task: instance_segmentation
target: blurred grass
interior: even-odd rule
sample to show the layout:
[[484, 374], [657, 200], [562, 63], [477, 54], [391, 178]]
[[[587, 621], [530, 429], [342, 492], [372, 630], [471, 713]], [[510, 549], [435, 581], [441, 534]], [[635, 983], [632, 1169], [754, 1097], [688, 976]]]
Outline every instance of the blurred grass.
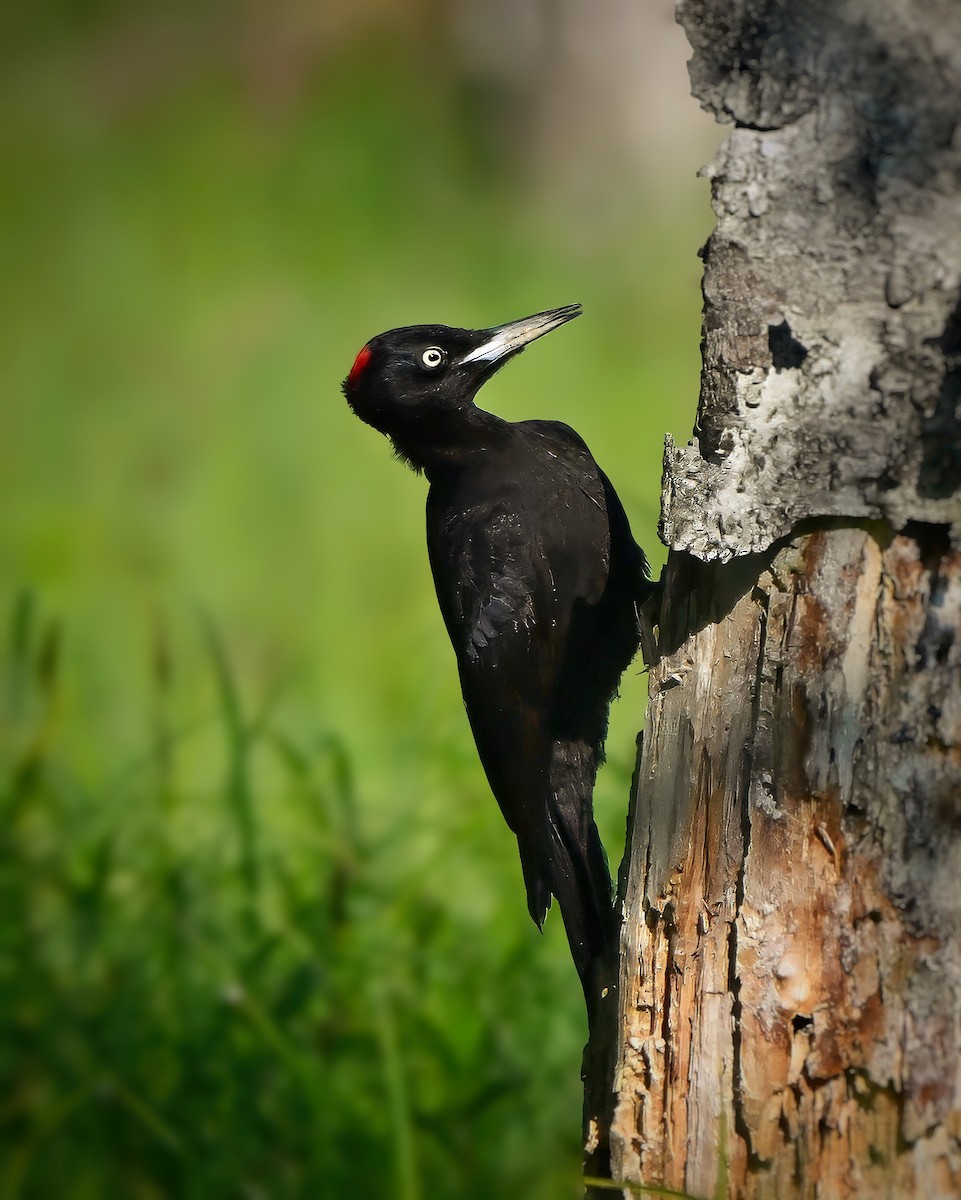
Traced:
[[[0, 1120], [6, 1149], [0, 1168], [0, 1196], [376, 1195], [393, 1181], [394, 1195], [471, 1194], [474, 1188], [512, 1189], [523, 1176], [523, 1142], [501, 1135], [515, 1104], [525, 1112], [525, 1135], [536, 1133], [545, 1116], [529, 1110], [545, 1083], [576, 1098], [557, 1047], [542, 1042], [554, 1021], [542, 1019], [552, 991], [566, 984], [560, 969], [532, 977], [507, 904], [495, 903], [491, 923], [506, 931], [490, 938], [485, 918], [451, 911], [424, 874], [437, 845], [418, 863], [403, 860], [403, 819], [369, 837], [349, 764], [340, 742], [321, 735], [299, 748], [271, 711], [246, 712], [220, 645], [208, 627], [206, 644], [221, 682], [222, 709], [212, 726], [172, 737], [158, 707], [156, 752], [94, 797], [51, 755], [50, 733], [60, 701], [60, 680], [48, 637], [28, 600], [14, 616], [5, 683], [3, 906], [17, 920], [3, 922], [0, 958], [4, 1035], [0, 1043], [0, 1072], [6, 1084]], [[196, 789], [181, 763], [193, 738], [224, 738], [223, 783], [211, 791]], [[566, 1186], [564, 1171], [541, 1164], [530, 1188]], [[498, 1003], [508, 995], [528, 1013], [526, 1022], [498, 1020]], [[440, 840], [471, 837], [470, 817], [434, 831]], [[508, 1149], [502, 1162], [484, 1158], [485, 1138]], [[265, 798], [252, 822], [251, 795]]]
[[[619, 489], [639, 538], [653, 556], [663, 432], [688, 436], [697, 388], [698, 270], [693, 251], [707, 224], [700, 198], [593, 222], [559, 216], [557, 198], [536, 195], [478, 134], [453, 77], [425, 69], [428, 51], [409, 30], [340, 40], [285, 100], [207, 49], [138, 71], [145, 32], [109, 6], [55, 7], [8, 38], [0, 81], [0, 405], [0, 614], [8, 627], [0, 677], [0, 1049], [0, 1197], [577, 1195], [581, 1000], [558, 919], [539, 938], [527, 919], [515, 849], [476, 763], [423, 549], [423, 484], [390, 460], [386, 442], [351, 418], [337, 388], [359, 346], [378, 330], [424, 319], [479, 326], [577, 299], [586, 317], [523, 357], [484, 392], [484, 403], [507, 417], [557, 417], [576, 426]], [[616, 711], [596, 803], [613, 861], [618, 858], [644, 680], [631, 673]]]

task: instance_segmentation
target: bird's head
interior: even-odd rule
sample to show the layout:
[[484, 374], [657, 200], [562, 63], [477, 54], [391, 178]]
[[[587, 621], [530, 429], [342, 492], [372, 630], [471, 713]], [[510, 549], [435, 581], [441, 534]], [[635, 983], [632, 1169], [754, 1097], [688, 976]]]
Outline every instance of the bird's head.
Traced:
[[542, 312], [492, 328], [473, 330], [437, 325], [407, 326], [380, 334], [363, 346], [342, 386], [349, 406], [360, 419], [391, 438], [400, 455], [419, 466], [418, 450], [441, 444], [463, 427], [463, 415], [472, 409], [477, 390], [503, 365], [533, 341], [581, 314], [579, 303]]

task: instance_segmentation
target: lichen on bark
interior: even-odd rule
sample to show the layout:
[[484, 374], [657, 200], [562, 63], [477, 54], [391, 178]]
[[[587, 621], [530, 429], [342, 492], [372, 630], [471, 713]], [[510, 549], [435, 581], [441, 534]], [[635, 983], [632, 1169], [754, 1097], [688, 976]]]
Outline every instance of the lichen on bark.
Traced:
[[667, 544], [710, 561], [763, 550], [807, 517], [886, 519], [898, 530], [911, 520], [952, 525], [957, 539], [961, 455], [955, 434], [961, 393], [961, 140], [957, 99], [961, 85], [961, 15], [953, 0], [906, 4], [893, 0], [777, 3], [773, 0], [686, 0], [679, 13], [696, 51], [690, 67], [694, 92], [704, 106], [736, 125], [709, 167], [718, 224], [704, 251], [703, 382], [695, 440], [666, 450], [662, 535]]

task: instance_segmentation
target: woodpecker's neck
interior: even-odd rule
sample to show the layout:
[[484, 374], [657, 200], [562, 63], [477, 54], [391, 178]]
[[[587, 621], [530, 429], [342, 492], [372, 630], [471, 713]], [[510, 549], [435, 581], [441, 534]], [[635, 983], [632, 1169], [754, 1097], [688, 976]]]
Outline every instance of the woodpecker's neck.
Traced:
[[417, 471], [423, 471], [431, 481], [435, 476], [466, 465], [506, 443], [510, 435], [510, 423], [471, 404], [465, 408], [411, 414], [403, 428], [395, 427], [387, 431], [397, 455]]

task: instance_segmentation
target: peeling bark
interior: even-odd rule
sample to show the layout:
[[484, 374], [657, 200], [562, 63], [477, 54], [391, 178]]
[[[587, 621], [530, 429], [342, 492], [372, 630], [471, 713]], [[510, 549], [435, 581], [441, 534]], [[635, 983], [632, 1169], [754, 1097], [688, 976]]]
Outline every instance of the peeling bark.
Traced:
[[604, 1047], [591, 1047], [587, 1078], [593, 1173], [677, 1189], [699, 1198], [961, 1197], [961, 410], [961, 8], [952, 0], [797, 0], [684, 0], [679, 13], [695, 49], [690, 74], [699, 99], [735, 127], [710, 169], [718, 225], [705, 250], [704, 369], [695, 441], [666, 449], [662, 533], [671, 548], [622, 888], [625, 915], [613, 1071], [603, 1080]]
[[768, 555], [724, 565], [673, 556], [667, 595], [682, 597], [661, 616], [663, 656], [655, 668], [639, 777], [625, 906], [616, 1109], [611, 1129], [612, 1177], [661, 1183], [697, 1196], [955, 1197], [961, 1193], [961, 711], [961, 557], [938, 526], [915, 527], [900, 535], [880, 526], [830, 529], [800, 536]]
[[961, 386], [961, 219], [959, 95], [961, 88], [961, 14], [953, 0], [791, 0], [686, 0], [679, 12], [696, 52], [690, 66], [694, 91], [705, 107], [737, 125], [709, 167], [718, 225], [705, 250], [703, 351], [704, 367], [696, 437], [687, 448], [666, 448], [662, 530], [665, 543], [708, 560], [762, 551], [808, 516], [888, 520], [899, 530], [908, 520], [957, 524], [961, 463], [955, 433]]

